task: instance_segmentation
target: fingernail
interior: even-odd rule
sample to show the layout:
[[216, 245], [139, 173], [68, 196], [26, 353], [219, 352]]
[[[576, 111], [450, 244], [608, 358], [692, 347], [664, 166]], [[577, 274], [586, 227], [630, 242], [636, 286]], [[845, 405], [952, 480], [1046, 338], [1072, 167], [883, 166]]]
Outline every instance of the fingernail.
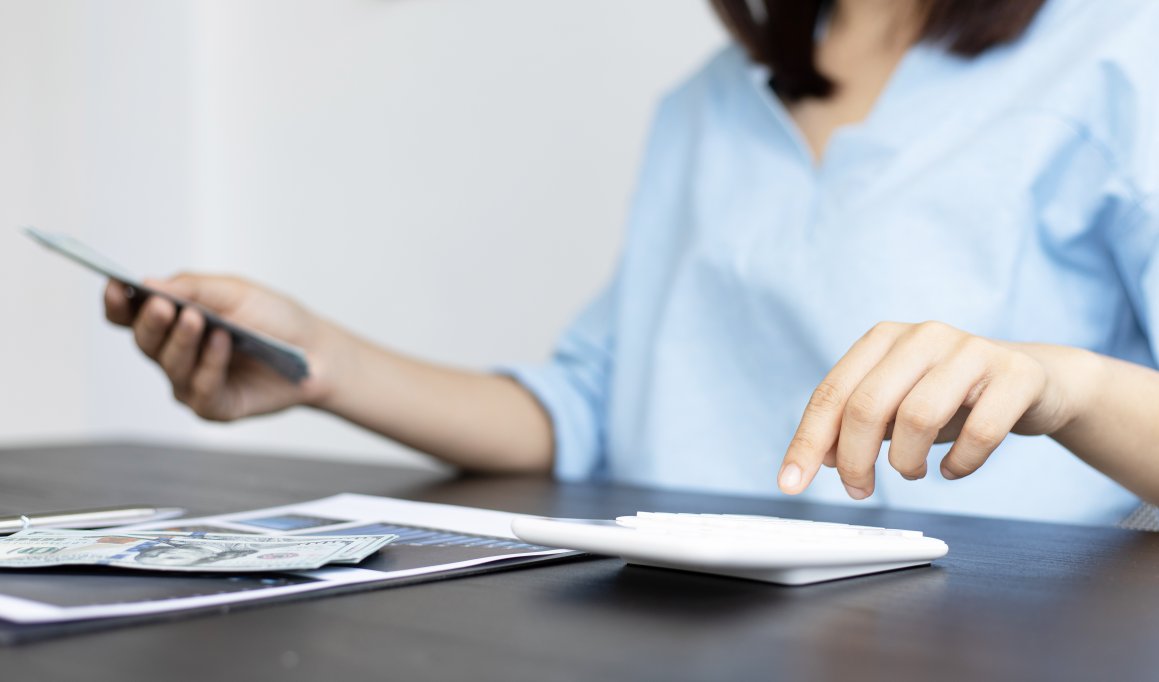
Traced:
[[956, 480], [961, 477], [951, 472], [944, 464], [940, 466], [940, 470], [943, 477], [947, 480]]
[[853, 487], [847, 484], [843, 484], [849, 496], [855, 500], [861, 500], [866, 498], [870, 495], [867, 491]]
[[793, 463], [790, 463], [785, 465], [781, 472], [779, 479], [779, 486], [784, 490], [793, 490], [800, 484], [802, 477], [802, 472], [799, 466]]

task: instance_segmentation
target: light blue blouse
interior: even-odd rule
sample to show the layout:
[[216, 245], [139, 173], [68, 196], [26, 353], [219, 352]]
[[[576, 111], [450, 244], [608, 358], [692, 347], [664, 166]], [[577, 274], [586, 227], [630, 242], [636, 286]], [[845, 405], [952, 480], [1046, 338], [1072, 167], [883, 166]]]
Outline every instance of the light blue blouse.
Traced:
[[[541, 400], [554, 422], [556, 475], [564, 480], [605, 480], [672, 488], [775, 497], [778, 466], [813, 388], [856, 339], [877, 322], [939, 320], [984, 337], [1079, 346], [1155, 368], [1159, 353], [1159, 71], [1159, 3], [1154, 0], [1051, 0], [1022, 40], [969, 61], [921, 44], [907, 54], [866, 122], [836, 132], [820, 164], [814, 164], [798, 130], [767, 85], [769, 75], [730, 46], [663, 101], [656, 118], [616, 275], [563, 336], [550, 364], [509, 370]], [[943, 481], [936, 466], [948, 446], [935, 447], [926, 480], [907, 482], [879, 458], [877, 491], [863, 505], [1091, 523], [1115, 522], [1138, 503], [1134, 496], [1048, 439], [1010, 436], [980, 471], [962, 481]], [[823, 469], [803, 498], [852, 505], [833, 470]]]

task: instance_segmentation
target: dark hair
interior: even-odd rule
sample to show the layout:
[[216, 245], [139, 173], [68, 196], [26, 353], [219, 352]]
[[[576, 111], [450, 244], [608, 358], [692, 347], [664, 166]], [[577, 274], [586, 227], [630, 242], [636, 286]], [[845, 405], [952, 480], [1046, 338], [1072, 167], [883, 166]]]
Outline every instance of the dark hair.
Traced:
[[[817, 69], [814, 58], [816, 23], [833, 0], [712, 0], [714, 7], [733, 36], [746, 50], [753, 61], [768, 66], [775, 73], [774, 86], [780, 96], [791, 101], [810, 96], [825, 97], [832, 93], [836, 84]], [[950, 52], [964, 56], [977, 56], [992, 47], [1020, 38], [1046, 0], [919, 0], [919, 8], [925, 16], [919, 39], [943, 43]], [[764, 12], [754, 12], [752, 5], [760, 5]]]

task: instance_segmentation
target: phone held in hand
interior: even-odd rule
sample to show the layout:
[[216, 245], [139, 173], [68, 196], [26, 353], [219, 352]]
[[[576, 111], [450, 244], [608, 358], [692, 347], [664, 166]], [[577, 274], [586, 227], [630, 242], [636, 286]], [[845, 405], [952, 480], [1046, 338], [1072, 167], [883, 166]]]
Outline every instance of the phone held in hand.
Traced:
[[208, 328], [221, 328], [230, 334], [235, 349], [266, 364], [292, 383], [299, 383], [310, 375], [305, 353], [302, 349], [248, 328], [233, 323], [200, 305], [151, 288], [142, 284], [140, 280], [88, 246], [66, 235], [45, 233], [33, 227], [24, 227], [25, 234], [47, 248], [97, 273], [122, 283], [130, 288], [130, 294], [143, 300], [150, 296], [159, 296], [172, 302], [178, 310], [189, 305], [204, 315]]

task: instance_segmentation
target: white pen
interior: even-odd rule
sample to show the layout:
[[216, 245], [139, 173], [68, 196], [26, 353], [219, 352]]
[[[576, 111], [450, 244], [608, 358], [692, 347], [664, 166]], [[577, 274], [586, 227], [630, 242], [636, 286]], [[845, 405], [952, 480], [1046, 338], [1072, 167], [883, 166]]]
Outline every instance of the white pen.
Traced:
[[31, 528], [43, 529], [48, 528], [89, 529], [103, 528], [173, 518], [183, 515], [186, 510], [180, 508], [137, 506], [122, 506], [65, 511], [45, 512], [35, 514], [6, 516], [0, 517], [0, 535], [10, 534]]

